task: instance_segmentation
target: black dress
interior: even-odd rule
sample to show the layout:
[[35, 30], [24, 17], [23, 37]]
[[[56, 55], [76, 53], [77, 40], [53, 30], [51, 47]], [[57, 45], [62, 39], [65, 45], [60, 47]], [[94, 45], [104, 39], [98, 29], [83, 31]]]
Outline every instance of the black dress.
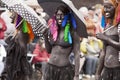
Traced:
[[15, 42], [15, 39], [10, 39], [10, 42], [7, 48], [7, 53], [5, 67], [4, 71], [2, 75], [3, 76], [7, 79], [4, 80], [28, 80], [28, 79], [32, 74], [32, 68], [28, 61], [27, 60], [27, 50], [25, 48], [21, 47], [19, 42]]
[[74, 76], [74, 66], [70, 64], [65, 66], [60, 67], [53, 65], [49, 63], [46, 65], [46, 67], [45, 72], [43, 76], [44, 78], [44, 80], [73, 80]]

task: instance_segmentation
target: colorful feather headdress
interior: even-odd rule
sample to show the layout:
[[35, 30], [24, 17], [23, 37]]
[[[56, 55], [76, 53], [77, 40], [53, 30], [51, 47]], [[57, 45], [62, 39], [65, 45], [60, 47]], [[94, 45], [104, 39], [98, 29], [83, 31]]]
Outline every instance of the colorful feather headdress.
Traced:
[[[22, 29], [23, 34], [24, 33], [28, 33], [29, 35], [29, 42], [33, 40], [34, 38], [34, 34], [32, 30], [31, 25], [19, 15], [17, 14], [16, 20], [15, 21], [15, 25], [17, 26], [15, 26], [18, 31], [21, 27]], [[21, 25], [21, 26], [20, 27], [20, 25]]]
[[[120, 1], [116, 0], [103, 0], [104, 3], [107, 2], [111, 3], [111, 5], [112, 3], [115, 8], [115, 13], [114, 17], [113, 24], [115, 27], [120, 21]], [[111, 21], [107, 19], [105, 19], [104, 14], [104, 13], [103, 11], [102, 21], [101, 22], [101, 26], [103, 27], [107, 26], [105, 25]]]
[[[76, 21], [72, 13], [69, 13], [65, 15], [64, 18], [62, 22], [62, 26], [64, 29], [64, 41], [70, 43], [68, 44], [72, 44], [72, 39], [70, 31], [70, 29], [72, 26], [74, 30], [75, 29], [77, 28]], [[53, 18], [48, 21], [48, 26], [50, 27], [50, 31], [52, 35], [54, 41], [58, 40], [57, 39], [58, 33], [58, 27], [56, 22], [55, 15]]]

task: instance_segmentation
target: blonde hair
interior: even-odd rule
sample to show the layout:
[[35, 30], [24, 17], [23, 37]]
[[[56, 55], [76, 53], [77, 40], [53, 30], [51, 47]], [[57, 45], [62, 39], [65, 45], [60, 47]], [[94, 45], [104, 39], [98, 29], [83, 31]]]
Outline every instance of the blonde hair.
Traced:
[[[113, 25], [116, 26], [118, 24], [117, 19], [117, 18], [119, 14], [120, 4], [118, 4], [118, 0], [103, 0], [103, 2], [110, 2], [115, 8], [115, 13], [113, 21]], [[110, 19], [106, 19], [106, 23], [109, 23], [110, 21]], [[102, 14], [104, 15], [104, 9], [103, 11], [104, 7], [102, 10]]]

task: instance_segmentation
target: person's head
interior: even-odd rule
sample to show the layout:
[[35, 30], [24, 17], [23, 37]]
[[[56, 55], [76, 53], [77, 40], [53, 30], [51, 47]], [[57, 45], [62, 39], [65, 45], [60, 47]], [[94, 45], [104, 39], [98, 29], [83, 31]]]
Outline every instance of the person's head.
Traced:
[[104, 7], [103, 11], [104, 9], [104, 14], [105, 18], [109, 19], [109, 18], [113, 19], [115, 14], [115, 6], [111, 0], [104, 0]]
[[120, 14], [120, 10], [119, 12], [120, 8], [120, 3], [119, 5], [120, 1], [118, 0], [103, 0], [104, 4], [103, 11], [103, 16], [105, 19], [105, 23], [107, 24], [112, 23], [113, 25], [117, 25], [120, 21], [120, 16], [119, 18]]
[[69, 13], [70, 11], [68, 7], [63, 5], [62, 5], [58, 7], [55, 13], [56, 20], [59, 26], [60, 25], [61, 25], [65, 15]]

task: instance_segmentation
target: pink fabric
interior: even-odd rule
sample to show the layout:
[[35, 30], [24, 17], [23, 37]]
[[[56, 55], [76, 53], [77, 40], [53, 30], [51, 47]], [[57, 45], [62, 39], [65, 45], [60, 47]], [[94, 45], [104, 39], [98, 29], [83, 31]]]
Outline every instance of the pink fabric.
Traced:
[[116, 19], [117, 23], [120, 22], [120, 7], [118, 10], [117, 21]]
[[103, 31], [103, 30], [99, 23], [95, 23], [96, 29], [95, 30], [95, 34], [100, 33], [104, 32]]
[[50, 56], [50, 53], [49, 55], [45, 49], [41, 50], [41, 46], [40, 48], [39, 44], [36, 44], [35, 51], [34, 49], [33, 54], [34, 54], [38, 55], [34, 57], [32, 62], [34, 63], [39, 62], [43, 62], [43, 61], [47, 62]]
[[50, 31], [52, 35], [54, 41], [58, 40], [57, 39], [58, 33], [58, 27], [56, 25], [56, 21], [54, 19], [50, 19], [48, 22], [48, 26], [50, 27]]
[[2, 27], [0, 30], [0, 39], [4, 39], [4, 31], [8, 30], [7, 29], [6, 25], [3, 19], [0, 17], [0, 24]]

